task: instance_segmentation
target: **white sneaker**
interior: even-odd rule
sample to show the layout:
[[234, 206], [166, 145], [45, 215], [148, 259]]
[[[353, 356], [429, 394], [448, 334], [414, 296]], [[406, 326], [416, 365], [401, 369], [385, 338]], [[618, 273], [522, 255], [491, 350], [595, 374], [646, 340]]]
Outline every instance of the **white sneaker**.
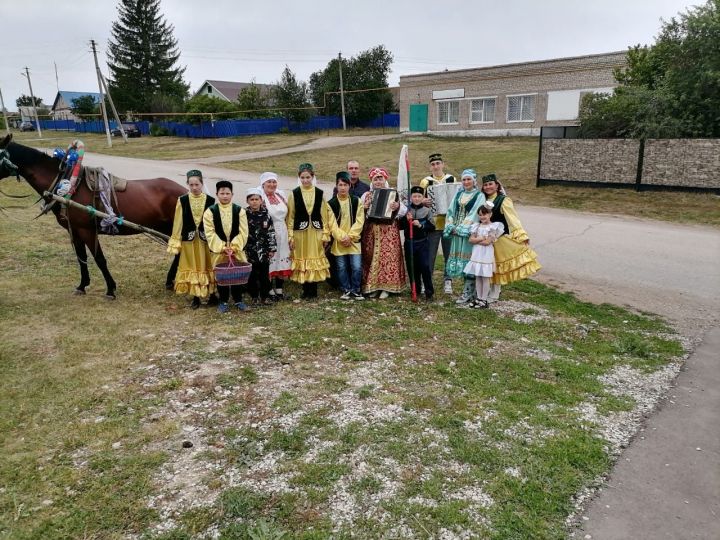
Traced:
[[350, 292], [350, 297], [354, 300], [360, 301], [365, 300], [364, 296], [362, 294], [355, 292], [351, 293]]
[[444, 282], [444, 293], [447, 294], [451, 294], [453, 293], [452, 284], [452, 280], [446, 279]]
[[346, 292], [339, 298], [342, 300], [350, 300], [352, 297], [350, 292]]
[[386, 299], [389, 297], [389, 293], [388, 292], [383, 290], [384, 291], [381, 291], [378, 297], [380, 299]]
[[457, 299], [455, 303], [459, 305], [468, 303], [469, 302], [473, 300], [474, 296], [472, 293], [468, 292], [463, 292], [463, 294]]

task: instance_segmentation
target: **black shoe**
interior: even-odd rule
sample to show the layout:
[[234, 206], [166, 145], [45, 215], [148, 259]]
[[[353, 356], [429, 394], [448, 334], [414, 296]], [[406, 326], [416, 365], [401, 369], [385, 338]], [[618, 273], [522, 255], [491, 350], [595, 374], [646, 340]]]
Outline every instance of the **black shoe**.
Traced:
[[174, 290], [174, 283], [172, 282], [166, 282], [165, 287], [165, 289], [170, 291]]
[[212, 307], [212, 306], [216, 306], [219, 304], [219, 300], [217, 296], [215, 294], [211, 294], [213, 295], [210, 295], [207, 302], [207, 306]]
[[190, 306], [191, 309], [195, 310], [199, 308], [200, 306], [200, 298], [196, 296], [192, 299]]

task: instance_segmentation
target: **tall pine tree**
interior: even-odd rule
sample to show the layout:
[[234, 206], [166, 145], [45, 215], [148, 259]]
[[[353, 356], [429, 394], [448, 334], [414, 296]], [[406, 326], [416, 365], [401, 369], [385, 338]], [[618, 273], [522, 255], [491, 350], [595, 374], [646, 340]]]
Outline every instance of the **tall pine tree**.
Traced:
[[120, 0], [118, 7], [119, 19], [113, 23], [108, 48], [108, 64], [110, 72], [112, 97], [121, 111], [156, 112], [151, 110], [153, 103], [170, 101], [177, 102], [178, 108], [188, 94], [189, 87], [183, 79], [185, 68], [176, 67], [180, 54], [177, 43], [173, 35], [174, 27], [167, 23], [160, 13], [160, 0]]

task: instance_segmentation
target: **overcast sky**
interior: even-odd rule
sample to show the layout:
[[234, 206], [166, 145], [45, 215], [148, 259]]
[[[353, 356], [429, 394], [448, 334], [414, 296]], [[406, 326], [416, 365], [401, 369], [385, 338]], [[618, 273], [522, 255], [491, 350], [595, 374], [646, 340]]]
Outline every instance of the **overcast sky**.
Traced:
[[[277, 81], [286, 63], [304, 81], [340, 51], [347, 57], [382, 43], [394, 54], [390, 85], [397, 85], [400, 75], [617, 51], [638, 43], [652, 43], [663, 19], [667, 19], [702, 1], [668, 0], [360, 0], [351, 2], [340, 0], [295, 1], [287, 0], [161, 0], [161, 10], [175, 29], [187, 81], [193, 93], [207, 79], [271, 83]], [[25, 66], [29, 67], [35, 95], [51, 106], [57, 90], [54, 61], [57, 65], [60, 90], [98, 92], [89, 39], [99, 42], [101, 70], [107, 77], [106, 52], [111, 25], [117, 18], [117, 0], [75, 0], [66, 3], [55, 0], [0, 0], [0, 16], [3, 51], [0, 55], [0, 85], [7, 109], [15, 110], [15, 99], [29, 92], [26, 78], [20, 75]]]

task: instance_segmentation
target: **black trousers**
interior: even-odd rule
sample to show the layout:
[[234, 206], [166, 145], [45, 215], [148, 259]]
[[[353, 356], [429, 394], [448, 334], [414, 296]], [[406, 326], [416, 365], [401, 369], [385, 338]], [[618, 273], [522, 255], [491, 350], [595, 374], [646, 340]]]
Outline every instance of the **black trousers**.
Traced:
[[406, 267], [407, 265], [408, 273], [411, 285], [414, 281], [417, 290], [419, 293], [421, 282], [425, 288], [425, 294], [429, 297], [434, 295], [434, 288], [432, 282], [432, 270], [430, 266], [429, 242], [427, 238], [419, 240], [415, 239], [412, 243], [412, 252], [410, 247], [411, 241], [407, 238], [404, 245], [405, 249]]
[[244, 286], [242, 285], [220, 286], [218, 284], [217, 288], [219, 297], [221, 303], [228, 303], [231, 295], [235, 303], [236, 302], [241, 302]]
[[252, 269], [247, 286], [247, 290], [250, 296], [254, 299], [262, 298], [263, 300], [268, 298], [271, 285], [270, 286], [269, 269], [269, 262], [252, 262]]

